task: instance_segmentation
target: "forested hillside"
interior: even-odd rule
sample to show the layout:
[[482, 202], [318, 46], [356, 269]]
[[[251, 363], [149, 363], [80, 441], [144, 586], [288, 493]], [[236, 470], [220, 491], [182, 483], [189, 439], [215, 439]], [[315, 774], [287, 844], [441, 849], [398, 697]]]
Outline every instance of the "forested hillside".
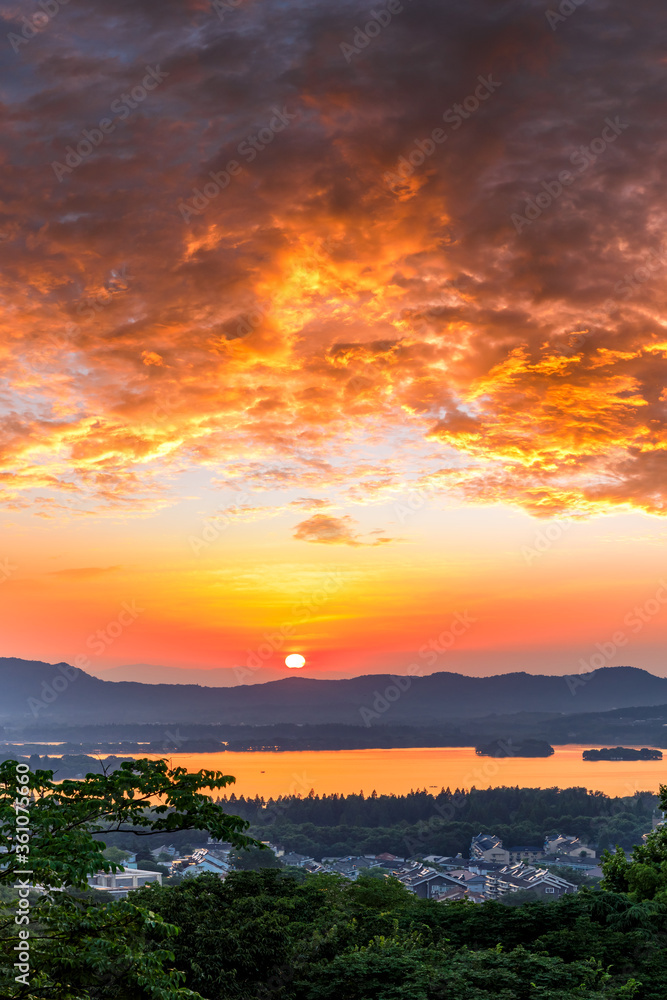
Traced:
[[625, 798], [613, 798], [581, 788], [555, 789], [500, 788], [473, 789], [468, 792], [446, 789], [435, 795], [421, 790], [405, 796], [318, 795], [282, 797], [275, 800], [230, 796], [220, 801], [227, 809], [250, 821], [253, 834], [285, 844], [287, 849], [314, 856], [377, 853], [385, 851], [401, 856], [416, 854], [467, 855], [471, 837], [483, 830], [492, 830], [508, 845], [541, 845], [547, 833], [565, 832], [602, 849], [620, 844], [627, 848], [641, 841], [642, 835], [650, 830], [657, 797], [647, 793]]
[[[586, 678], [531, 674], [523, 672], [477, 677], [447, 672], [402, 677], [398, 688], [392, 674], [367, 675], [346, 679], [316, 679], [292, 676], [276, 681], [221, 688], [186, 685], [104, 681], [66, 663], [55, 664], [0, 657], [0, 682], [4, 694], [0, 706], [0, 724], [11, 728], [50, 724], [69, 725], [124, 723], [271, 725], [278, 723], [349, 724], [364, 728], [402, 724], [425, 726], [478, 718], [497, 713], [556, 713], [575, 714], [635, 706], [664, 706], [667, 702], [667, 679], [630, 666], [603, 667], [588, 674]], [[67, 698], [57, 696], [67, 690]]]
[[553, 903], [532, 902], [517, 908], [498, 903], [444, 903], [417, 899], [396, 881], [362, 877], [355, 883], [346, 883], [336, 876], [266, 871], [234, 873], [223, 884], [214, 876], [205, 876], [178, 887], [141, 889], [142, 903], [182, 930], [172, 946], [188, 986], [210, 1000], [401, 1000], [620, 1000], [664, 1000], [667, 971], [667, 898], [663, 874], [647, 893], [636, 886], [631, 894], [612, 879], [605, 892], [584, 890]]

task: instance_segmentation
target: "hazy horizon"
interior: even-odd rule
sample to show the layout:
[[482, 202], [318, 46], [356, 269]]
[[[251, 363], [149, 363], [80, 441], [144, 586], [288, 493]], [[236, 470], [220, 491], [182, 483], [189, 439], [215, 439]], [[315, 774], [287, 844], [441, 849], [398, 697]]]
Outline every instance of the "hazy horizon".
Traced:
[[[231, 687], [266, 683], [282, 679], [299, 677], [318, 680], [352, 679], [375, 675], [424, 677], [442, 673], [480, 679], [501, 677], [513, 674], [531, 674], [535, 676], [574, 678], [585, 676], [582, 669], [571, 671], [547, 671], [543, 670], [527, 671], [517, 667], [512, 669], [497, 669], [487, 673], [471, 673], [449, 665], [420, 670], [419, 674], [406, 670], [394, 670], [389, 667], [364, 672], [320, 671], [305, 668], [297, 671], [272, 670], [268, 669], [248, 672], [240, 668], [226, 668], [167, 667], [157, 664], [128, 664], [102, 669], [89, 666], [84, 672], [101, 680], [155, 684], [191, 684], [214, 687]], [[626, 668], [643, 670], [658, 678], [667, 678], [667, 672], [661, 673], [631, 664], [618, 662], [592, 668], [592, 672], [596, 669]], [[32, 661], [18, 657], [26, 663], [41, 662], [53, 665], [61, 661]]]
[[[408, 676], [407, 666], [410, 661], [405, 658], [399, 667], [377, 665], [377, 669], [352, 671], [330, 669], [318, 671], [312, 668], [286, 672], [282, 669], [260, 670], [252, 674], [239, 677], [234, 668], [165, 667], [157, 664], [130, 664], [100, 669], [91, 668], [85, 671], [103, 680], [126, 681], [140, 681], [146, 683], [173, 683], [220, 687], [264, 683], [290, 677], [303, 677], [311, 679], [348, 679], [375, 674], [384, 675]], [[519, 666], [492, 669], [485, 673], [471, 672], [462, 665], [449, 664], [423, 669], [418, 676], [427, 676], [438, 673], [454, 673], [464, 676], [481, 678], [500, 676], [512, 673], [530, 673], [541, 676], [560, 676], [565, 677], [581, 674], [582, 668], [578, 662], [572, 670], [546, 670], [542, 667], [531, 671]], [[667, 669], [659, 670], [619, 661], [604, 665], [610, 667], [627, 666], [645, 670], [657, 677], [667, 677]]]

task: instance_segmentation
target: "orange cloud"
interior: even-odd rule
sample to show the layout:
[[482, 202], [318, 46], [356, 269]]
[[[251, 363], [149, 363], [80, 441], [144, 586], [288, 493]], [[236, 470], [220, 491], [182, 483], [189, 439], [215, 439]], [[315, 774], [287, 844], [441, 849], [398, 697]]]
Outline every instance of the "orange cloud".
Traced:
[[144, 364], [148, 366], [152, 365], [157, 367], [161, 367], [165, 364], [163, 358], [155, 352], [151, 351], [143, 351], [141, 356]]
[[368, 545], [379, 545], [394, 540], [387, 537], [380, 531], [374, 531], [369, 534], [378, 536], [371, 541], [364, 541], [355, 529], [356, 521], [350, 516], [334, 517], [321, 514], [317, 514], [297, 525], [292, 536], [298, 540], [326, 544], [341, 544], [353, 546]]
[[[652, 32], [653, 0], [636, 17], [642, 70], [614, 40], [624, 28], [620, 13], [563, 48], [519, 7], [490, 17], [478, 2], [448, 12], [432, 0], [397, 22], [358, 59], [346, 65], [334, 41], [349, 35], [348, 9], [300, 10], [300, 43], [285, 29], [267, 30], [256, 4], [245, 4], [222, 23], [201, 3], [152, 5], [139, 0], [122, 26], [103, 13], [99, 38], [73, 9], [71, 33], [50, 32], [21, 51], [31, 83], [12, 95], [1, 228], [8, 253], [1, 288], [6, 303], [0, 363], [6, 416], [0, 437], [0, 499], [10, 506], [28, 501], [45, 515], [150, 512], [178, 500], [178, 478], [187, 472], [225, 483], [241, 473], [247, 488], [327, 490], [336, 483], [354, 503], [407, 487], [440, 468], [441, 492], [481, 504], [499, 499], [532, 510], [594, 512], [624, 507], [664, 513], [666, 351], [663, 319], [667, 298], [658, 257], [646, 264], [665, 223], [663, 181], [646, 156], [643, 138], [657, 127], [644, 94], [645, 74], [663, 67]], [[529, 228], [518, 235], [509, 219], [523, 199], [570, 162], [571, 151], [600, 133], [599, 89], [584, 72], [594, 50], [598, 65], [624, 65], [614, 76], [618, 102], [633, 127]], [[151, 59], [169, 73], [163, 85], [66, 179], [58, 180], [48, 164], [102, 114]], [[410, 198], [396, 198], [382, 178], [415, 143], [443, 124], [443, 112], [472, 92], [478, 75], [492, 72], [502, 84], [486, 104], [468, 115], [410, 181]], [[235, 157], [241, 166], [224, 189], [185, 224], [177, 205]], [[277, 106], [295, 117], [252, 157], [239, 152], [270, 118]], [[240, 30], [262, 72], [229, 55]], [[405, 51], [423, 52], [404, 75], [399, 69]]]

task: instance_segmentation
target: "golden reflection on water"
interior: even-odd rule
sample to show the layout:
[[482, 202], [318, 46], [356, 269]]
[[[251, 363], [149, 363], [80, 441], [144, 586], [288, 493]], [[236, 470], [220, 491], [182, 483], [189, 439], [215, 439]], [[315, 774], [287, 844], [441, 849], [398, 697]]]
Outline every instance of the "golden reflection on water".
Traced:
[[[614, 796], [633, 795], [635, 791], [658, 791], [661, 782], [667, 784], [667, 761], [640, 762], [582, 761], [582, 751], [591, 745], [555, 747], [555, 754], [548, 758], [515, 758], [497, 759], [477, 756], [473, 748], [415, 748], [327, 751], [224, 753], [180, 753], [167, 756], [174, 766], [185, 766], [190, 772], [201, 769], [218, 770], [236, 777], [236, 783], [227, 790], [237, 795], [271, 797], [289, 794], [307, 795], [312, 788], [318, 794], [372, 792], [402, 795], [421, 788], [436, 793], [443, 787], [466, 789], [502, 786], [539, 787], [582, 787]], [[154, 754], [134, 754], [138, 756], [160, 757]]]

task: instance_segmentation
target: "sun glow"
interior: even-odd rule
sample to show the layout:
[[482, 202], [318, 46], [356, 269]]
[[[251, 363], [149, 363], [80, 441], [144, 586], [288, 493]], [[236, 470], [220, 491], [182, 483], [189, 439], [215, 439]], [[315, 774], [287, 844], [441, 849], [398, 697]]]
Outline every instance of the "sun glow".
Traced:
[[288, 668], [293, 669], [301, 669], [305, 664], [305, 657], [298, 653], [294, 653], [288, 655], [285, 659], [285, 663]]

